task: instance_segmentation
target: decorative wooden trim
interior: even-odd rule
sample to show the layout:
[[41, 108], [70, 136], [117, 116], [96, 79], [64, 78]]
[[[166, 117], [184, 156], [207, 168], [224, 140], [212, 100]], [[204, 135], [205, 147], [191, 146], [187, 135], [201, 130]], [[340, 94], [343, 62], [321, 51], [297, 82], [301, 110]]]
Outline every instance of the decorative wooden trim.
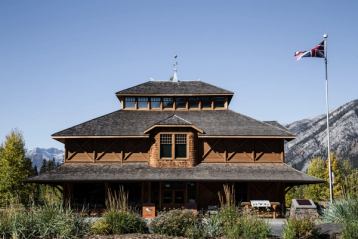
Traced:
[[144, 131], [145, 134], [149, 133], [152, 129], [159, 127], [170, 128], [176, 127], [176, 128], [180, 127], [178, 128], [192, 128], [196, 130], [200, 133], [203, 133], [203, 130], [193, 125], [154, 125]]
[[[202, 159], [202, 160], [206, 160], [204, 159], [212, 152], [214, 147], [221, 141], [219, 140], [215, 140], [213, 145], [209, 147], [211, 148], [206, 152], [203, 154]], [[203, 143], [205, 143], [204, 141]]]

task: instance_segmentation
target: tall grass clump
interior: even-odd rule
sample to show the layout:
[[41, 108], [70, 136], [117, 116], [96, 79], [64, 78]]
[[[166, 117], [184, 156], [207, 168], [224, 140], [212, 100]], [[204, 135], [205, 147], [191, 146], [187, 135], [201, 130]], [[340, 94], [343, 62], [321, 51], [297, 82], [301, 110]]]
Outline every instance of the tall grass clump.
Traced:
[[130, 211], [130, 208], [128, 204], [128, 192], [125, 192], [123, 187], [121, 186], [118, 191], [108, 189], [107, 194], [106, 203], [106, 207], [111, 210], [122, 211]]
[[343, 231], [343, 238], [358, 238], [358, 198], [348, 198], [344, 199], [338, 200], [332, 203], [328, 208], [324, 210], [323, 218], [326, 222], [337, 223], [342, 224], [344, 228]]
[[106, 202], [107, 209], [104, 214], [102, 219], [97, 220], [91, 227], [91, 233], [94, 234], [106, 235], [134, 233], [143, 233], [147, 231], [146, 224], [144, 220], [128, 206], [128, 193], [124, 191], [123, 187], [120, 187], [118, 191], [113, 191], [109, 189], [107, 194], [108, 196]]
[[83, 218], [78, 216], [69, 209], [65, 209], [60, 205], [46, 205], [41, 207], [32, 207], [27, 210], [10, 208], [6, 209], [1, 213], [0, 224], [0, 235], [4, 238], [48, 238], [68, 238], [81, 237], [87, 233], [88, 229], [88, 224], [84, 222]]

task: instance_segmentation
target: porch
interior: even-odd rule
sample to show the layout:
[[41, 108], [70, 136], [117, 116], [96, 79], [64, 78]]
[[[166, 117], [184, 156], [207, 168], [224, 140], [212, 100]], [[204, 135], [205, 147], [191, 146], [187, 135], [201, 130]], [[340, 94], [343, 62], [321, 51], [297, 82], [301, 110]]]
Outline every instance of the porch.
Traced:
[[258, 183], [248, 182], [226, 182], [170, 181], [125, 181], [121, 182], [92, 183], [90, 182], [74, 183], [65, 183], [63, 186], [65, 203], [78, 210], [87, 209], [88, 211], [99, 212], [105, 209], [107, 200], [109, 196], [109, 192], [114, 193], [118, 193], [121, 187], [128, 195], [128, 205], [140, 213], [144, 205], [154, 207], [156, 211], [166, 210], [180, 208], [192, 209], [205, 212], [218, 209], [220, 205], [218, 193], [223, 193], [223, 184], [233, 185], [235, 189], [235, 197], [238, 207], [242, 202], [246, 202], [252, 200], [267, 200], [280, 203], [279, 211], [283, 211], [285, 185], [281, 183], [265, 182]]

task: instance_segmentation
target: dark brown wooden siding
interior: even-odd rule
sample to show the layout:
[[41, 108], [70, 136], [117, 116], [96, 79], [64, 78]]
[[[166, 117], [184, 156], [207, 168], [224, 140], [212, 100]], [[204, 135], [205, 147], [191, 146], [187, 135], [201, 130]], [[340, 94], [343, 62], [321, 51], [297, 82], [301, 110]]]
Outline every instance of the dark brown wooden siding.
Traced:
[[[100, 162], [104, 163], [117, 162], [123, 163], [138, 162], [148, 162], [151, 167], [192, 167], [202, 162], [207, 163], [239, 163], [262, 162], [284, 162], [284, 141], [281, 139], [238, 139], [233, 138], [229, 139], [225, 138], [201, 139], [197, 137], [197, 132], [190, 128], [161, 128], [153, 131], [151, 138], [105, 139], [78, 139], [66, 140], [65, 145], [65, 163], [76, 162], [86, 162], [91, 163]], [[160, 133], [184, 133], [188, 135], [187, 140], [187, 158], [182, 160], [166, 160], [160, 159]]]

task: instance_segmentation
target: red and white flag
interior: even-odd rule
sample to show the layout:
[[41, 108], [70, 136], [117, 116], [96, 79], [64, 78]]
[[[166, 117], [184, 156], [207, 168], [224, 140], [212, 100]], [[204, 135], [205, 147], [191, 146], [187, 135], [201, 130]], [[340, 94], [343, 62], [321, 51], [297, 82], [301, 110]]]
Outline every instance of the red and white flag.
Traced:
[[306, 51], [299, 51], [295, 52], [294, 56], [295, 56], [297, 60], [299, 60], [304, 57], [313, 57], [324, 58], [325, 56], [325, 47], [324, 40], [317, 45], [317, 46], [310, 50]]

